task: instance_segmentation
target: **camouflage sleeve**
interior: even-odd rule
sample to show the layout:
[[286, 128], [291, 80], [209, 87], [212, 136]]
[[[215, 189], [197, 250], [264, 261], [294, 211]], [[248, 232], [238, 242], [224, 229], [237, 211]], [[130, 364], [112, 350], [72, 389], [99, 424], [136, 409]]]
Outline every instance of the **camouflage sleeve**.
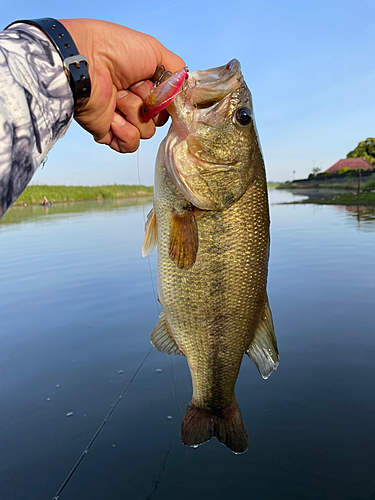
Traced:
[[18, 24], [0, 33], [0, 218], [22, 192], [30, 181], [34, 173], [58, 139], [64, 135], [71, 122], [73, 115], [73, 97], [63, 67], [61, 59], [52, 44], [38, 28], [24, 24]]

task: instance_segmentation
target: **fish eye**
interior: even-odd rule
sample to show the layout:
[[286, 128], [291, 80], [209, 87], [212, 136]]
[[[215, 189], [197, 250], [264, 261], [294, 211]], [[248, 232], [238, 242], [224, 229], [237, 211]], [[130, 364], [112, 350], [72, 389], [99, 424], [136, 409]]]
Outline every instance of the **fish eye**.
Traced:
[[237, 110], [235, 115], [235, 119], [238, 125], [239, 125], [243, 127], [247, 126], [251, 123], [252, 117], [250, 109], [243, 107]]

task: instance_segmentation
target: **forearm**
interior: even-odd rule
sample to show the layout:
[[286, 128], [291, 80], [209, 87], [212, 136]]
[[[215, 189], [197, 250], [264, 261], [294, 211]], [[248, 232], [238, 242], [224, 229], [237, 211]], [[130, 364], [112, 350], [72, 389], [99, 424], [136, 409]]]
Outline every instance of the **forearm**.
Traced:
[[58, 139], [64, 135], [73, 117], [73, 98], [60, 57], [50, 42], [38, 28], [20, 23], [0, 33], [0, 206], [0, 217], [10, 207], [30, 181], [34, 173]]

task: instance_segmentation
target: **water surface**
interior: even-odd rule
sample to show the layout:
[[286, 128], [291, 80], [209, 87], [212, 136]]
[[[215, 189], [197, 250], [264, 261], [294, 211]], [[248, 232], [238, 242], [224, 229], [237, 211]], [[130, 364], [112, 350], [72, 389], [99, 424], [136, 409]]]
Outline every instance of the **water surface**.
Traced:
[[[185, 358], [166, 356], [153, 349], [59, 498], [63, 500], [97, 500], [121, 498], [134, 500], [249, 499], [257, 500], [290, 499], [364, 500], [375, 497], [374, 451], [375, 321], [374, 303], [375, 293], [375, 220], [373, 213], [352, 207], [309, 205], [281, 205], [277, 203], [295, 200], [291, 193], [271, 190], [271, 248], [269, 295], [280, 351], [280, 368], [265, 382], [250, 361], [244, 360], [235, 391], [249, 432], [250, 448], [246, 454], [234, 455], [215, 440], [193, 450], [179, 443], [179, 424], [191, 396], [190, 376]], [[150, 333], [157, 321], [158, 309], [151, 285], [150, 269], [156, 282], [156, 256], [142, 260], [143, 220], [150, 207], [123, 200], [57, 205], [46, 212], [42, 207], [13, 208], [0, 227], [0, 276], [1, 290], [0, 315], [0, 498], [6, 500], [51, 499], [148, 353]]]

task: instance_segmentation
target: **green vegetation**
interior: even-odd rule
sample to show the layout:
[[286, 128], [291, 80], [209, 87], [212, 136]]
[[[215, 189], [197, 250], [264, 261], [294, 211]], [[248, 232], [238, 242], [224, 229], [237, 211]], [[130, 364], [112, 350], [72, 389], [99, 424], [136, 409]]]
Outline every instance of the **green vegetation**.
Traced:
[[[329, 189], [352, 190], [358, 190], [358, 171], [354, 170], [342, 169], [342, 172], [331, 174], [325, 172], [315, 175], [317, 176], [310, 175], [308, 179], [304, 179], [299, 181], [288, 181], [277, 186], [277, 188], [284, 189]], [[363, 191], [370, 191], [375, 189], [375, 171], [368, 171], [362, 172], [361, 176], [360, 189]]]
[[355, 149], [347, 154], [347, 158], [354, 158], [361, 157], [366, 159], [370, 163], [374, 164], [375, 160], [375, 138], [367, 138], [365, 141], [361, 141]]
[[93, 200], [113, 199], [126, 198], [144, 197], [153, 195], [153, 187], [140, 185], [126, 185], [84, 186], [65, 186], [33, 185], [27, 187], [13, 205], [36, 204], [41, 204], [45, 196], [47, 200], [54, 203], [65, 202]]
[[343, 205], [350, 206], [356, 205], [359, 206], [366, 206], [375, 205], [375, 193], [369, 192], [364, 193], [360, 192], [359, 194], [354, 192], [349, 193], [337, 194], [329, 196], [319, 197], [314, 197], [297, 203], [306, 204], [304, 203], [323, 204]]

